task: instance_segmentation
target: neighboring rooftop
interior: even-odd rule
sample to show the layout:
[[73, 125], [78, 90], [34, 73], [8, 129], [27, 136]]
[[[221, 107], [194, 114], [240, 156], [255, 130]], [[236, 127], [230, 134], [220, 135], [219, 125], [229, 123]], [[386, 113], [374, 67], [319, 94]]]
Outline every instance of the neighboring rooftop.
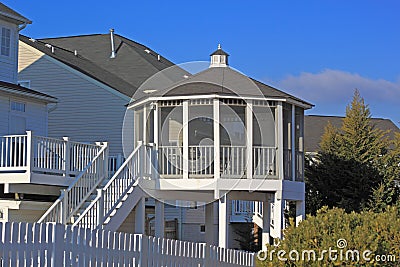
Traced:
[[31, 22], [31, 21], [14, 10], [12, 9], [0, 2], [0, 15], [7, 19], [8, 20], [12, 20], [12, 22], [16, 22], [19, 24], [25, 24], [23, 23], [30, 24]]
[[51, 96], [34, 90], [23, 87], [19, 85], [2, 81], [0, 81], [0, 92], [4, 92], [16, 95], [25, 96], [29, 97], [49, 103], [53, 103], [57, 102], [57, 98]]
[[[329, 121], [333, 126], [339, 128], [342, 126], [342, 122], [344, 117], [332, 116], [308, 115], [305, 118], [304, 126], [305, 152], [317, 152], [319, 149], [319, 145], [321, 138], [324, 133], [325, 128]], [[395, 132], [400, 132], [400, 130], [392, 121], [388, 119], [378, 118], [372, 118], [371, 121], [375, 126], [375, 127], [384, 131], [390, 130], [389, 138], [393, 138]]]
[[[91, 35], [86, 35], [66, 37], [39, 39], [35, 40], [21, 35], [20, 40], [48, 55], [89, 76], [111, 87], [125, 95], [131, 97], [140, 85], [150, 77], [156, 73], [169, 67], [174, 66], [172, 62], [163, 57], [156, 52], [145, 46], [117, 34], [114, 34], [114, 38], [116, 57], [110, 59], [111, 47], [110, 34], [95, 34]], [[186, 73], [183, 71], [176, 74], [178, 80]]]

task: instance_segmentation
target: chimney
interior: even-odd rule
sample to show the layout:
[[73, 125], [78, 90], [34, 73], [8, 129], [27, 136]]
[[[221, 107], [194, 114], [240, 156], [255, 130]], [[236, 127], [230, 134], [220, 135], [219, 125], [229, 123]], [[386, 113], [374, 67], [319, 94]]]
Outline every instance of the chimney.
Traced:
[[111, 46], [111, 53], [110, 58], [115, 58], [116, 56], [115, 48], [114, 39], [114, 29], [110, 29]]

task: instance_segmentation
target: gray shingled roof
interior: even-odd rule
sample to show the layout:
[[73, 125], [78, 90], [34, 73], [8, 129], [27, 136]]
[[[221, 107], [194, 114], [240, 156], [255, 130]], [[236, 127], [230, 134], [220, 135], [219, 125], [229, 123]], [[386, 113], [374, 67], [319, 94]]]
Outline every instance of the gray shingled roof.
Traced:
[[[260, 82], [244, 75], [228, 67], [212, 67], [214, 68], [209, 68], [199, 73], [182, 80], [168, 87], [149, 86], [153, 89], [157, 89], [158, 90], [149, 96], [179, 96], [192, 95], [213, 94], [234, 95], [243, 97], [258, 96], [262, 96], [281, 99], [291, 99], [302, 103], [311, 107], [312, 104]], [[143, 93], [140, 97], [146, 97]]]
[[[334, 127], [340, 128], [342, 124], [343, 117], [331, 116], [307, 115], [309, 116], [305, 116], [304, 128], [305, 152], [317, 152], [319, 149], [319, 145], [320, 141], [325, 129], [325, 128], [329, 121]], [[389, 134], [389, 138], [393, 138], [394, 134], [393, 132], [400, 132], [400, 130], [392, 121], [388, 119], [376, 118], [372, 118], [371, 122], [378, 128], [385, 131], [389, 130], [393, 131]]]
[[[162, 81], [155, 82], [145, 83], [142, 89], [147, 90], [158, 88], [157, 92], [149, 95], [142, 92], [135, 96], [136, 99], [156, 95], [189, 95], [217, 93], [232, 94], [229, 90], [224, 90], [222, 85], [222, 92], [218, 92], [218, 86], [209, 86], [205, 83], [201, 83], [196, 86], [186, 84], [195, 82], [214, 81], [218, 85], [222, 83], [228, 88], [241, 88], [240, 95], [261, 95], [253, 89], [257, 88], [266, 96], [271, 97], [292, 99], [311, 106], [311, 104], [277, 89], [247, 77], [229, 68], [211, 68], [192, 76], [190, 74], [149, 48], [115, 33], [114, 37], [116, 50], [116, 58], [111, 59], [111, 43], [109, 34], [94, 34], [92, 35], [39, 39], [34, 41], [25, 36], [21, 36], [20, 40], [50, 56], [111, 87], [127, 96], [132, 97], [138, 88], [150, 77], [163, 70]], [[48, 45], [54, 46], [54, 54]], [[176, 86], [174, 90], [170, 90], [172, 85]], [[241, 84], [246, 79], [245, 85]], [[250, 87], [248, 81], [252, 81]], [[77, 56], [73, 53], [77, 51]]]
[[57, 102], [57, 98], [51, 96], [34, 90], [23, 87], [19, 85], [2, 81], [0, 81], [0, 91], [4, 91], [9, 93], [27, 96], [30, 97], [44, 101], [49, 103], [53, 103]]
[[[33, 40], [21, 35], [20, 40], [32, 46], [46, 54], [95, 79], [111, 87], [125, 95], [131, 97], [140, 85], [147, 79], [159, 71], [175, 65], [173, 63], [161, 56], [158, 61], [158, 54], [147, 47], [114, 33], [116, 52], [116, 58], [110, 59], [111, 51], [110, 34], [95, 34], [91, 35], [64, 37]], [[54, 48], [54, 54], [52, 51], [46, 44], [51, 44]], [[78, 55], [75, 57], [75, 49]]]
[[15, 21], [16, 21], [21, 24], [24, 23], [30, 24], [31, 22], [31, 21], [14, 10], [12, 9], [0, 2], [0, 15], [4, 16]]

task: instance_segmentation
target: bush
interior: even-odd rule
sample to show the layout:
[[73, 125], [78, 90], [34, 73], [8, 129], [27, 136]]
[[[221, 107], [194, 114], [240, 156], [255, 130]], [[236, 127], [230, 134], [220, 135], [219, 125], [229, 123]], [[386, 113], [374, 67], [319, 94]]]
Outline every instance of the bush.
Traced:
[[[258, 266], [397, 266], [400, 262], [400, 211], [399, 207], [388, 207], [385, 212], [380, 213], [376, 213], [369, 211], [358, 213], [347, 213], [342, 209], [336, 208], [330, 209], [324, 207], [318, 211], [316, 216], [310, 216], [297, 227], [291, 226], [285, 230], [285, 239], [281, 241], [278, 246], [271, 245], [267, 245], [267, 254], [258, 254], [267, 258], [262, 261], [258, 261]], [[283, 258], [287, 258], [286, 262], [278, 259], [278, 254]], [[315, 252], [316, 261], [311, 251]], [[329, 257], [329, 250], [331, 250], [331, 257]]]

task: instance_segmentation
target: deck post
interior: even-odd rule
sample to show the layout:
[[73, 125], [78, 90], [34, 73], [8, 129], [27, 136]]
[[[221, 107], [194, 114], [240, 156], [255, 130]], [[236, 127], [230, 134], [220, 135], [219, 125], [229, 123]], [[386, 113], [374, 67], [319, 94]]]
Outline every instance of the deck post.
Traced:
[[284, 221], [283, 223], [284, 215], [283, 217], [284, 211], [284, 201], [282, 198], [282, 191], [276, 191], [274, 195], [274, 212], [273, 216], [274, 220], [274, 237], [277, 238], [282, 239], [282, 231], [284, 228]]
[[165, 226], [164, 211], [164, 203], [158, 200], [155, 200], [155, 237], [165, 238], [164, 237]]
[[247, 137], [246, 142], [247, 147], [246, 148], [246, 173], [247, 179], [252, 179], [253, 173], [253, 104], [251, 100], [248, 100], [246, 107], [246, 133]]
[[298, 226], [301, 221], [305, 219], [305, 201], [303, 200], [299, 201], [296, 201], [296, 226]]
[[270, 229], [271, 211], [271, 207], [270, 209], [271, 202], [269, 198], [269, 196], [267, 193], [266, 198], [263, 202], [263, 221], [262, 236], [261, 241], [262, 243], [261, 250], [265, 250], [266, 249], [266, 245], [270, 243]]
[[205, 205], [205, 240], [208, 246], [209, 245], [215, 245], [214, 223], [214, 202], [212, 202]]
[[69, 177], [70, 176], [71, 166], [70, 162], [71, 158], [71, 154], [70, 147], [69, 137], [63, 137], [64, 143], [64, 165], [65, 163], [64, 170], [64, 175], [65, 177]]
[[67, 221], [68, 213], [68, 198], [67, 189], [62, 189], [61, 192], [61, 196], [63, 196], [61, 207], [61, 223], [65, 225]]
[[27, 156], [26, 161], [27, 173], [30, 174], [32, 173], [33, 167], [34, 151], [33, 136], [32, 131], [26, 131], [27, 135], [27, 144], [26, 142], [27, 150], [26, 154]]
[[225, 248], [228, 248], [228, 236], [229, 218], [228, 214], [229, 202], [228, 193], [225, 193], [219, 200], [219, 226], [218, 224], [219, 230], [219, 243], [218, 241], [219, 247]]
[[97, 194], [99, 198], [99, 203], [97, 213], [97, 226], [101, 228], [100, 229], [102, 228], [104, 217], [104, 191], [101, 189], [97, 189]]
[[145, 234], [145, 199], [146, 198], [142, 197], [141, 198], [138, 202], [135, 208], [135, 233], [138, 234]]

